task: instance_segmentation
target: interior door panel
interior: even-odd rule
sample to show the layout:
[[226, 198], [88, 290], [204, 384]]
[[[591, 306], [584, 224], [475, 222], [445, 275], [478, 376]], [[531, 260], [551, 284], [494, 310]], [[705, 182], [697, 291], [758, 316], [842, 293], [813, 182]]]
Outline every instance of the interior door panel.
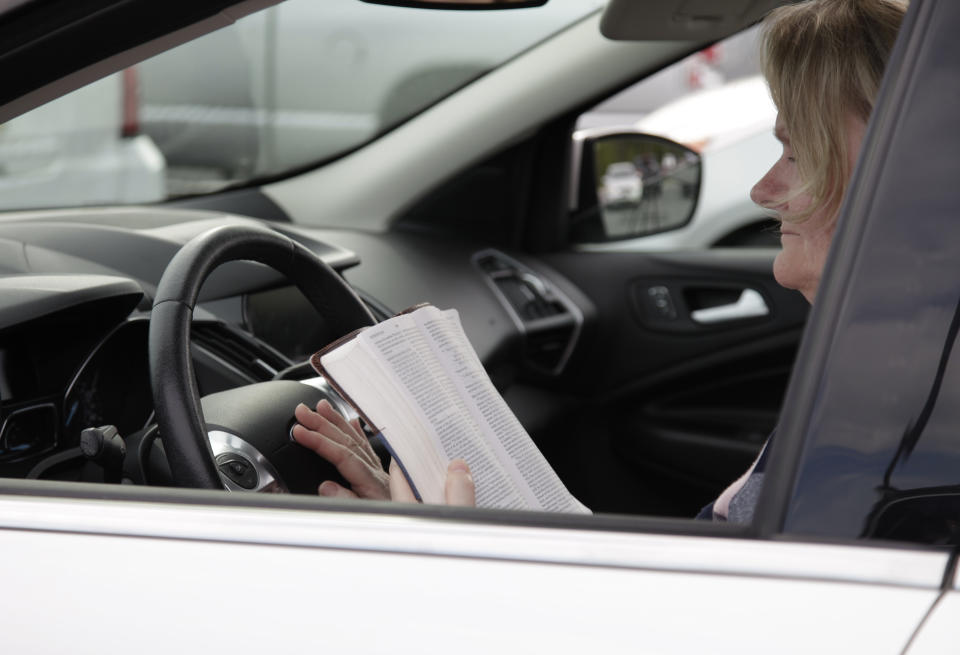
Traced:
[[595, 303], [595, 323], [586, 330], [559, 383], [583, 400], [589, 420], [568, 420], [557, 426], [544, 448], [573, 481], [583, 500], [597, 510], [692, 515], [747, 468], [774, 427], [807, 312], [807, 303], [799, 293], [779, 287], [771, 273], [776, 250], [728, 250], [672, 253], [566, 252], [541, 256], [542, 261], [581, 289]]

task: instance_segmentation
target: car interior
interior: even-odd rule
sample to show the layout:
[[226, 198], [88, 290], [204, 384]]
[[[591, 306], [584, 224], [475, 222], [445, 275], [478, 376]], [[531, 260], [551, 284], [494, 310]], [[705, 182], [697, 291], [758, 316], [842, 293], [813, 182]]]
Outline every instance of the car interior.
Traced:
[[[646, 2], [579, 3], [577, 16], [496, 63], [455, 82], [436, 99], [330, 155], [153, 203], [38, 208], [0, 214], [0, 477], [35, 482], [162, 487], [246, 488], [225, 480], [223, 463], [247, 446], [206, 440], [212, 431], [240, 436], [268, 459], [265, 469], [289, 491], [313, 496], [319, 481], [338, 476], [331, 467], [289, 439], [295, 404], [331, 396], [309, 367], [308, 356], [346, 332], [424, 302], [458, 310], [463, 327], [494, 383], [573, 495], [596, 513], [690, 518], [750, 465], [775, 427], [809, 308], [801, 295], [776, 285], [770, 270], [776, 249], [735, 246], [648, 252], [630, 238], [591, 241], [581, 226], [599, 215], [592, 166], [571, 172], [578, 119], [593, 106], [676, 62], [752, 25], [777, 1]], [[0, 123], [67, 92], [272, 5], [269, 0], [172, 2], [85, 0], [82, 20], [74, 2], [57, 0], [8, 10], [0, 20], [0, 65], [12, 73], [0, 90]], [[95, 59], [38, 56], [54, 47], [59, 53], [108, 33]], [[467, 21], [484, 12], [363, 5], [365, 11], [450, 14]], [[746, 300], [758, 303], [756, 311], [724, 318], [715, 311]], [[499, 12], [505, 21], [541, 7]], [[265, 477], [256, 488], [276, 491]]]

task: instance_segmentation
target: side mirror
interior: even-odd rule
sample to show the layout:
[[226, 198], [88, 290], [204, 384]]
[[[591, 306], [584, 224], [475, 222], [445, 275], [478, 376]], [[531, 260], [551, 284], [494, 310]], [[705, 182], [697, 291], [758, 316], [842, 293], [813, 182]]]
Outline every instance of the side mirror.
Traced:
[[693, 149], [664, 138], [642, 133], [621, 130], [613, 131], [578, 131], [574, 136], [573, 159], [571, 169], [573, 176], [570, 234], [571, 240], [579, 243], [611, 241], [639, 237], [680, 228], [689, 222], [697, 205], [701, 178], [701, 158]]

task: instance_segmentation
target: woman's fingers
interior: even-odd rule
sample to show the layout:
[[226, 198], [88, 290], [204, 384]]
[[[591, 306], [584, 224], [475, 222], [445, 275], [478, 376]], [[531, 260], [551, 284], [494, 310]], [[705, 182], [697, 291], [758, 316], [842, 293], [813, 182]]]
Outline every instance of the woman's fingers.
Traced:
[[355, 419], [349, 422], [334, 408], [328, 400], [324, 399], [318, 402], [316, 409], [316, 413], [326, 419], [344, 434], [350, 437], [357, 445], [372, 464], [379, 461], [379, 460], [360, 425], [359, 420]]
[[448, 466], [445, 487], [445, 497], [447, 505], [470, 506], [475, 506], [475, 485], [468, 466], [463, 459], [453, 459]]
[[[395, 461], [391, 461], [389, 476], [382, 468], [379, 460], [357, 421], [348, 422], [325, 399], [318, 403], [315, 411], [302, 404], [295, 408], [297, 423], [291, 432], [296, 441], [333, 464], [350, 485], [350, 490], [329, 480], [320, 485], [318, 493], [326, 497], [388, 499], [403, 502], [416, 502], [416, 498], [400, 468]], [[475, 485], [465, 460], [457, 459], [449, 463], [445, 485], [445, 501], [449, 505], [475, 506]]]
[[354, 492], [361, 498], [382, 499], [389, 499], [389, 476], [381, 469], [370, 465], [357, 455], [355, 451], [298, 424], [293, 427], [293, 436], [297, 442], [312, 450], [335, 466], [338, 471], [347, 481]]
[[391, 499], [398, 502], [406, 502], [413, 503], [417, 502], [416, 498], [406, 479], [406, 478], [396, 461], [392, 459], [389, 466], [390, 483], [389, 483]]
[[[475, 506], [475, 487], [469, 468], [463, 459], [454, 459], [448, 466], [445, 488], [445, 501], [447, 505], [468, 506]], [[389, 469], [390, 477], [390, 488], [392, 500], [402, 502], [417, 502], [415, 497], [401, 469], [395, 460], [391, 460]]]
[[347, 498], [356, 499], [358, 498], [357, 494], [333, 481], [325, 481], [318, 486], [318, 494], [321, 496], [335, 498]]
[[351, 427], [341, 414], [335, 410], [328, 400], [322, 399], [316, 404], [316, 413], [323, 417], [343, 432], [349, 434], [353, 431]]
[[[350, 421], [349, 424], [352, 427], [356, 434], [366, 436], [365, 432], [364, 432], [359, 419], [355, 418]], [[364, 440], [369, 444], [369, 439]]]
[[[371, 461], [358, 447], [354, 440], [347, 437], [322, 417], [318, 417], [308, 408], [302, 405], [295, 410], [299, 423], [293, 426], [292, 435], [296, 441], [333, 464], [341, 475], [346, 479], [356, 496], [373, 499], [389, 499], [389, 477], [380, 465], [379, 460]], [[311, 429], [304, 424], [313, 425], [320, 429]]]
[[374, 454], [364, 434], [355, 434], [350, 426], [328, 404], [322, 405], [327, 402], [322, 400], [318, 407], [328, 411], [331, 416], [339, 417], [344, 430], [328, 417], [312, 410], [301, 402], [295, 409], [295, 416], [299, 424], [314, 435], [304, 435], [304, 440], [297, 439], [299, 443], [319, 453], [317, 448], [322, 446], [320, 439], [329, 440], [355, 452], [356, 456], [370, 466], [379, 468], [379, 461]]

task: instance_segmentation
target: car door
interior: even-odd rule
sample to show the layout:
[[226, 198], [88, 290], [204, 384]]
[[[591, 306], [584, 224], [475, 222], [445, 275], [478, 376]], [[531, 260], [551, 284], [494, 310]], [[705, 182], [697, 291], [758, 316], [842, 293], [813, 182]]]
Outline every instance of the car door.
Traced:
[[[692, 515], [747, 468], [774, 427], [808, 308], [801, 295], [778, 286], [771, 275], [773, 252], [746, 250], [652, 253], [622, 251], [584, 252], [572, 245], [565, 250], [541, 256], [543, 261], [591, 298], [595, 312], [592, 329], [586, 331], [562, 379], [583, 398], [579, 414], [568, 433], [570, 469], [585, 472], [584, 488], [603, 490], [592, 506], [609, 511]], [[758, 315], [738, 317], [736, 310], [714, 322], [708, 310], [737, 307], [741, 297], [758, 297]], [[642, 499], [643, 507], [626, 504], [625, 498]]]
[[[901, 653], [936, 597], [948, 554], [863, 546], [810, 544], [717, 537], [644, 533], [666, 527], [634, 523], [605, 531], [593, 516], [551, 527], [543, 515], [500, 514], [513, 525], [496, 525], [493, 515], [474, 511], [467, 522], [439, 506], [411, 509], [320, 499], [297, 503], [276, 495], [254, 495], [251, 501], [214, 505], [213, 497], [144, 488], [47, 486], [48, 497], [22, 497], [24, 482], [0, 479], [0, 540], [4, 586], [0, 609], [6, 619], [2, 641], [6, 652], [55, 653], [123, 653], [133, 644], [140, 653], [219, 651], [243, 654], [275, 649], [286, 653], [314, 646], [360, 654], [433, 652], [452, 642], [460, 653], [520, 652], [579, 653], [593, 649], [679, 655], [695, 652], [730, 653]], [[727, 527], [687, 521], [688, 526]]]
[[937, 655], [951, 652], [956, 644], [956, 618], [960, 613], [960, 581], [954, 574], [949, 590], [945, 592], [932, 609], [908, 647], [905, 652], [909, 655]]

